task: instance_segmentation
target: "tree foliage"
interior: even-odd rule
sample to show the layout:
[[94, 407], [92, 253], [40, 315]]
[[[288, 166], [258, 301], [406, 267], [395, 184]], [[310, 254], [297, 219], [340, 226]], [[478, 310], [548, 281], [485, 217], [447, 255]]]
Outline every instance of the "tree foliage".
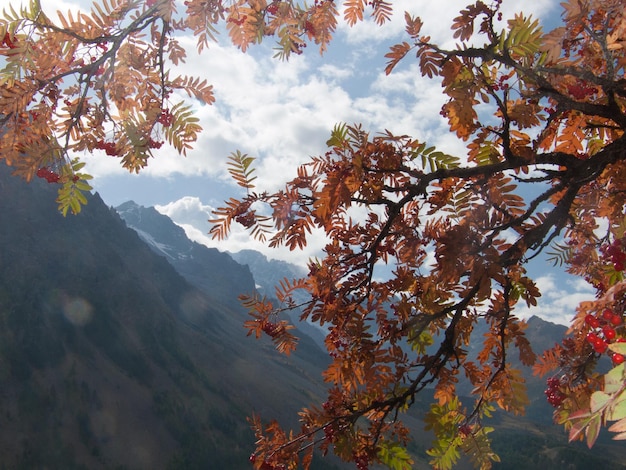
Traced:
[[[497, 408], [520, 414], [528, 402], [521, 372], [510, 365], [513, 353], [540, 375], [549, 375], [547, 397], [572, 440], [584, 437], [591, 446], [605, 423], [618, 439], [625, 439], [624, 340], [626, 237], [625, 52], [626, 22], [622, 2], [615, 0], [570, 0], [563, 3], [562, 25], [545, 33], [537, 20], [520, 12], [502, 25], [499, 0], [489, 5], [479, 0], [463, 9], [450, 26], [458, 45], [446, 50], [421, 33], [423, 20], [406, 13], [406, 40], [389, 48], [386, 74], [413, 54], [423, 75], [440, 81], [446, 100], [441, 111], [454, 135], [466, 143], [467, 155], [448, 155], [415, 138], [386, 131], [373, 135], [358, 125], [338, 124], [330, 135], [327, 152], [300, 167], [296, 177], [277, 193], [254, 192], [253, 158], [237, 152], [231, 156], [227, 169], [247, 194], [241, 199], [232, 198], [216, 212], [212, 235], [224, 239], [235, 221], [272, 246], [304, 247], [315, 228], [329, 237], [322, 259], [311, 261], [305, 279], [286, 280], [276, 288], [277, 305], [257, 296], [243, 299], [252, 316], [245, 325], [253, 335], [269, 334], [282, 352], [289, 353], [297, 343], [288, 321], [278, 318], [285, 309], [302, 307], [302, 318], [327, 328], [326, 345], [331, 361], [323, 377], [329, 385], [327, 400], [300, 412], [301, 429], [287, 432], [277, 422], [251, 418], [258, 439], [252, 465], [261, 469], [309, 468], [315, 448], [333, 452], [363, 469], [375, 461], [396, 469], [410, 469], [413, 461], [405, 449], [410, 433], [400, 418], [427, 387], [434, 389], [434, 401], [424, 421], [435, 437], [428, 455], [434, 468], [450, 469], [464, 451], [478, 468], [489, 468], [498, 458], [489, 447], [490, 428], [482, 423]], [[336, 27], [340, 10], [332, 0], [306, 5], [291, 1], [252, 0], [231, 2], [188, 0], [179, 14], [176, 2], [161, 0], [139, 2], [106, 0], [87, 15], [62, 14], [55, 24], [42, 13], [36, 1], [21, 12], [9, 12], [0, 24], [5, 62], [0, 85], [0, 99], [4, 112], [0, 154], [26, 178], [54, 164], [67, 168], [67, 152], [105, 150], [133, 172], [143, 167], [163, 138], [183, 154], [201, 131], [187, 103], [168, 103], [174, 89], [207, 103], [213, 102], [212, 88], [200, 78], [170, 76], [167, 66], [185, 59], [175, 33], [193, 31], [200, 51], [206, 48], [223, 20], [232, 41], [243, 50], [267, 36], [276, 37], [279, 58], [300, 53], [309, 40], [324, 51]], [[523, 265], [548, 248], [554, 260], [596, 287], [596, 300], [582, 303], [564, 341], [537, 358], [524, 334], [525, 324], [514, 315], [515, 304], [536, 305], [541, 294]], [[390, 2], [347, 0], [342, 11], [348, 25], [362, 20], [367, 10], [380, 25], [392, 15]], [[473, 385], [474, 402], [462, 404], [457, 397], [456, 384], [462, 376]], [[600, 357], [609, 354], [616, 368], [604, 375], [594, 371]], [[81, 183], [81, 175], [67, 171], [58, 177], [65, 185]], [[292, 293], [305, 290], [311, 300], [297, 307]], [[467, 355], [469, 342], [479, 340], [481, 348], [475, 357]], [[488, 331], [481, 339], [471, 334], [482, 323]]]

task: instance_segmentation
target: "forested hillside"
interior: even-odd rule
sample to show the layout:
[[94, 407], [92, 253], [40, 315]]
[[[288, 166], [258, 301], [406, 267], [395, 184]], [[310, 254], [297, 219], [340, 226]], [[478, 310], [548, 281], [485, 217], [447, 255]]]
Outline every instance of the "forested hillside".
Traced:
[[[218, 308], [210, 296], [189, 284], [163, 257], [157, 255], [95, 194], [81, 215], [62, 217], [56, 209], [56, 187], [40, 181], [27, 184], [0, 167], [0, 423], [0, 452], [3, 468], [111, 468], [228, 469], [247, 468], [254, 439], [245, 418], [256, 411], [285, 417], [309, 402], [320, 390], [319, 372], [323, 355], [303, 359], [296, 354], [286, 358], [277, 354], [271, 344], [246, 338], [242, 323], [245, 317], [241, 309]], [[233, 295], [247, 284], [232, 285]]]

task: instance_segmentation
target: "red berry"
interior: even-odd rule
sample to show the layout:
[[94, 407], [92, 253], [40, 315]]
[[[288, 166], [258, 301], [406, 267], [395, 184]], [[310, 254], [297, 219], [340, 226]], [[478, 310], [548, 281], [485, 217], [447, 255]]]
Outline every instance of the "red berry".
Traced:
[[585, 322], [590, 326], [593, 328], [597, 328], [599, 325], [599, 320], [594, 316], [590, 314], [589, 314], [585, 316]]
[[617, 353], [613, 353], [611, 357], [612, 359], [613, 364], [616, 365], [622, 364], [625, 360], [625, 357], [621, 354]]
[[269, 14], [274, 15], [278, 12], [279, 6], [279, 2], [275, 1], [268, 5], [266, 10]]
[[596, 352], [601, 354], [605, 352], [607, 350], [608, 346], [607, 342], [600, 338], [599, 338], [593, 343], [593, 347]]
[[170, 127], [174, 121], [174, 117], [172, 113], [171, 113], [169, 109], [162, 109], [161, 113], [157, 121], [165, 127]]
[[613, 312], [611, 310], [607, 309], [605, 310], [604, 310], [602, 314], [602, 318], [605, 320], [610, 321], [611, 317], [613, 316]]
[[459, 431], [463, 436], [467, 436], [471, 434], [472, 430], [471, 426], [468, 424], [463, 424], [463, 425], [459, 427]]
[[587, 343], [588, 342], [593, 345], [599, 338], [598, 335], [592, 332], [588, 333], [586, 336]]
[[614, 329], [608, 326], [605, 326], [602, 330], [604, 335], [607, 340], [612, 340], [616, 337], [616, 333]]
[[151, 138], [149, 138], [148, 143], [148, 147], [150, 148], [157, 149], [161, 148], [164, 142], [165, 141], [156, 141]]
[[610, 319], [609, 321], [613, 326], [617, 326], [621, 324], [622, 322], [622, 318], [620, 315], [614, 314], [613, 314]]

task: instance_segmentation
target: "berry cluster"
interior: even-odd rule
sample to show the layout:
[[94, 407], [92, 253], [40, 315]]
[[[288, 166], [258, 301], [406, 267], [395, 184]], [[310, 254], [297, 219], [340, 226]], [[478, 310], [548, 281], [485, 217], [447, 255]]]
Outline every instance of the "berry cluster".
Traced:
[[60, 180], [60, 175], [49, 168], [44, 166], [44, 167], [38, 169], [36, 173], [37, 177], [44, 179], [46, 179], [48, 183], [58, 183]]
[[148, 143], [148, 147], [153, 149], [157, 149], [161, 148], [164, 143], [164, 141], [156, 141], [151, 138], [149, 138]]
[[340, 351], [345, 350], [349, 348], [350, 344], [348, 340], [344, 337], [340, 335], [338, 329], [333, 329], [327, 334], [326, 342], [328, 349], [330, 357], [336, 358], [340, 356]]
[[273, 322], [267, 321], [266, 321], [262, 323], [262, 330], [268, 335], [272, 337], [276, 336], [280, 333], [281, 327], [279, 324]]
[[544, 392], [546, 396], [548, 401], [552, 406], [557, 407], [561, 405], [566, 396], [561, 390], [561, 379], [554, 377], [550, 377], [547, 381], [547, 388]]
[[227, 22], [232, 23], [236, 25], [240, 26], [246, 21], [247, 17], [247, 15], [242, 15], [238, 18], [234, 18], [232, 17], [228, 18]]
[[615, 271], [624, 271], [626, 264], [626, 236], [619, 239], [615, 239], [610, 245], [606, 246], [606, 245], [601, 248], [601, 251], [605, 259], [610, 260], [614, 267]]
[[509, 89], [509, 85], [507, 81], [510, 77], [507, 75], [503, 75], [499, 77], [497, 82], [492, 85], [493, 90], [495, 91], [499, 91], [501, 90], [506, 91]]
[[[608, 351], [608, 344], [614, 342], [625, 342], [626, 340], [618, 335], [618, 331], [621, 327], [623, 322], [622, 316], [606, 308], [600, 315], [587, 314], [585, 318], [585, 322], [591, 330], [586, 337], [587, 342], [591, 345], [596, 353], [602, 354]], [[625, 361], [624, 355], [617, 353], [611, 353], [611, 358], [615, 366]]]
[[[260, 465], [259, 469], [262, 470], [286, 470], [286, 468], [284, 464], [272, 464], [267, 461], [265, 461]], [[253, 454], [250, 455], [249, 459], [250, 463], [254, 465], [255, 464], [257, 459], [257, 455], [253, 453]]]
[[164, 127], [170, 127], [174, 121], [174, 116], [169, 109], [162, 109], [159, 117], [157, 121]]
[[0, 44], [1, 47], [6, 47], [10, 49], [13, 49], [17, 47], [10, 33], [6, 32]]
[[256, 219], [255, 215], [255, 211], [250, 211], [237, 215], [235, 218], [236, 222], [237, 222], [246, 228], [248, 228], [252, 227], [255, 223]]
[[469, 423], [465, 423], [459, 426], [459, 433], [464, 437], [466, 437], [472, 434], [472, 427]]
[[102, 140], [99, 140], [96, 144], [95, 148], [101, 150], [105, 150], [106, 154], [110, 156], [118, 156], [119, 152], [116, 147], [115, 143], [111, 142], [107, 142]]
[[274, 15], [278, 12], [279, 6], [280, 1], [274, 1], [268, 5], [266, 9], [267, 13]]
[[574, 98], [578, 100], [582, 100], [589, 96], [590, 96], [598, 92], [595, 87], [590, 85], [583, 81], [579, 80], [574, 84], [568, 85], [568, 91]]
[[[102, 140], [96, 142], [95, 148], [99, 150], [104, 150], [108, 156], [120, 156], [120, 151], [114, 142], [109, 142]], [[162, 147], [165, 141], [157, 141], [149, 137], [148, 143], [148, 147], [152, 149], [158, 149]]]
[[369, 468], [369, 459], [367, 455], [362, 453], [356, 453], [356, 451], [353, 455], [353, 459], [357, 469], [360, 470], [368, 470]]
[[337, 433], [337, 428], [335, 424], [327, 424], [322, 428], [324, 435], [325, 440], [330, 443], [335, 442]]
[[311, 36], [314, 36], [316, 32], [316, 29], [312, 22], [308, 21], [305, 21], [304, 28], [305, 32]]

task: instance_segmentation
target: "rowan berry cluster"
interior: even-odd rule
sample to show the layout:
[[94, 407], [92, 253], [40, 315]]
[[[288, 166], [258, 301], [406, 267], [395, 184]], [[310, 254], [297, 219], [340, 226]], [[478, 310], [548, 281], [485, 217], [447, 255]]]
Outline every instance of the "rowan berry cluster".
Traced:
[[466, 437], [472, 434], [472, 427], [469, 423], [465, 423], [460, 426], [459, 427], [459, 433], [464, 437]]
[[247, 19], [247, 15], [242, 15], [238, 18], [228, 18], [227, 22], [229, 22], [234, 24], [240, 26], [245, 23], [245, 22]]
[[267, 6], [266, 10], [268, 14], [274, 15], [278, 12], [279, 6], [280, 1], [274, 1]]
[[156, 141], [151, 138], [149, 138], [148, 143], [148, 147], [153, 149], [157, 149], [161, 148], [164, 143], [164, 141]]
[[172, 124], [174, 120], [174, 116], [169, 109], [162, 109], [158, 121], [163, 127], [170, 127]]
[[119, 155], [119, 151], [118, 151], [114, 142], [108, 142], [101, 140], [100, 140], [96, 142], [95, 148], [100, 150], [104, 150], [108, 156], [117, 156]]
[[349, 347], [349, 344], [346, 338], [340, 336], [337, 329], [332, 329], [327, 336], [326, 341], [327, 346], [329, 351], [329, 355], [334, 358], [338, 357], [340, 351], [345, 349]]
[[503, 75], [499, 77], [497, 82], [492, 85], [493, 91], [497, 91], [501, 90], [506, 91], [509, 89], [509, 85], [507, 81], [510, 77], [507, 75]]
[[368, 470], [369, 468], [369, 459], [367, 455], [362, 453], [356, 453], [356, 451], [353, 455], [353, 459], [357, 469], [360, 470]]
[[557, 407], [561, 405], [566, 396], [561, 389], [561, 379], [554, 377], [550, 377], [547, 381], [547, 388], [544, 392], [546, 396], [548, 401], [552, 406]]
[[[115, 143], [102, 140], [96, 142], [95, 148], [99, 150], [104, 150], [108, 156], [119, 156], [120, 152]], [[147, 146], [152, 149], [158, 149], [162, 147], [165, 141], [159, 141], [155, 140], [150, 137], [147, 143]]]
[[[585, 318], [585, 322], [591, 330], [586, 337], [587, 342], [591, 345], [596, 353], [603, 354], [608, 351], [608, 344], [615, 342], [624, 342], [626, 341], [618, 332], [622, 329], [623, 320], [621, 315], [615, 313], [609, 309], [605, 309], [601, 314], [597, 315], [588, 314]], [[615, 366], [625, 361], [624, 355], [617, 353], [610, 353], [611, 358]]]
[[251, 228], [254, 224], [256, 219], [255, 215], [255, 211], [249, 211], [244, 213], [240, 214], [235, 217], [235, 221], [237, 222], [246, 228]]
[[595, 87], [590, 85], [583, 81], [579, 80], [574, 84], [568, 86], [568, 93], [578, 100], [582, 100], [589, 96], [590, 96], [598, 92]]
[[58, 183], [60, 180], [60, 175], [49, 168], [45, 166], [43, 167], [38, 169], [36, 173], [37, 177], [44, 179], [46, 179], [48, 183]]
[[626, 266], [626, 236], [619, 239], [614, 239], [610, 245], [606, 245], [601, 248], [601, 250], [603, 257], [613, 263], [614, 269], [617, 271], [623, 271]]
[[272, 337], [276, 336], [280, 331], [280, 326], [273, 322], [267, 321], [262, 324], [262, 330], [268, 335]]
[[304, 25], [304, 29], [306, 33], [312, 36], [315, 35], [316, 31], [316, 30], [315, 26], [311, 22], [307, 20]]
[[326, 424], [322, 429], [324, 433], [324, 437], [327, 442], [331, 442], [331, 443], [335, 441], [337, 432], [337, 428], [336, 425], [332, 424]]

